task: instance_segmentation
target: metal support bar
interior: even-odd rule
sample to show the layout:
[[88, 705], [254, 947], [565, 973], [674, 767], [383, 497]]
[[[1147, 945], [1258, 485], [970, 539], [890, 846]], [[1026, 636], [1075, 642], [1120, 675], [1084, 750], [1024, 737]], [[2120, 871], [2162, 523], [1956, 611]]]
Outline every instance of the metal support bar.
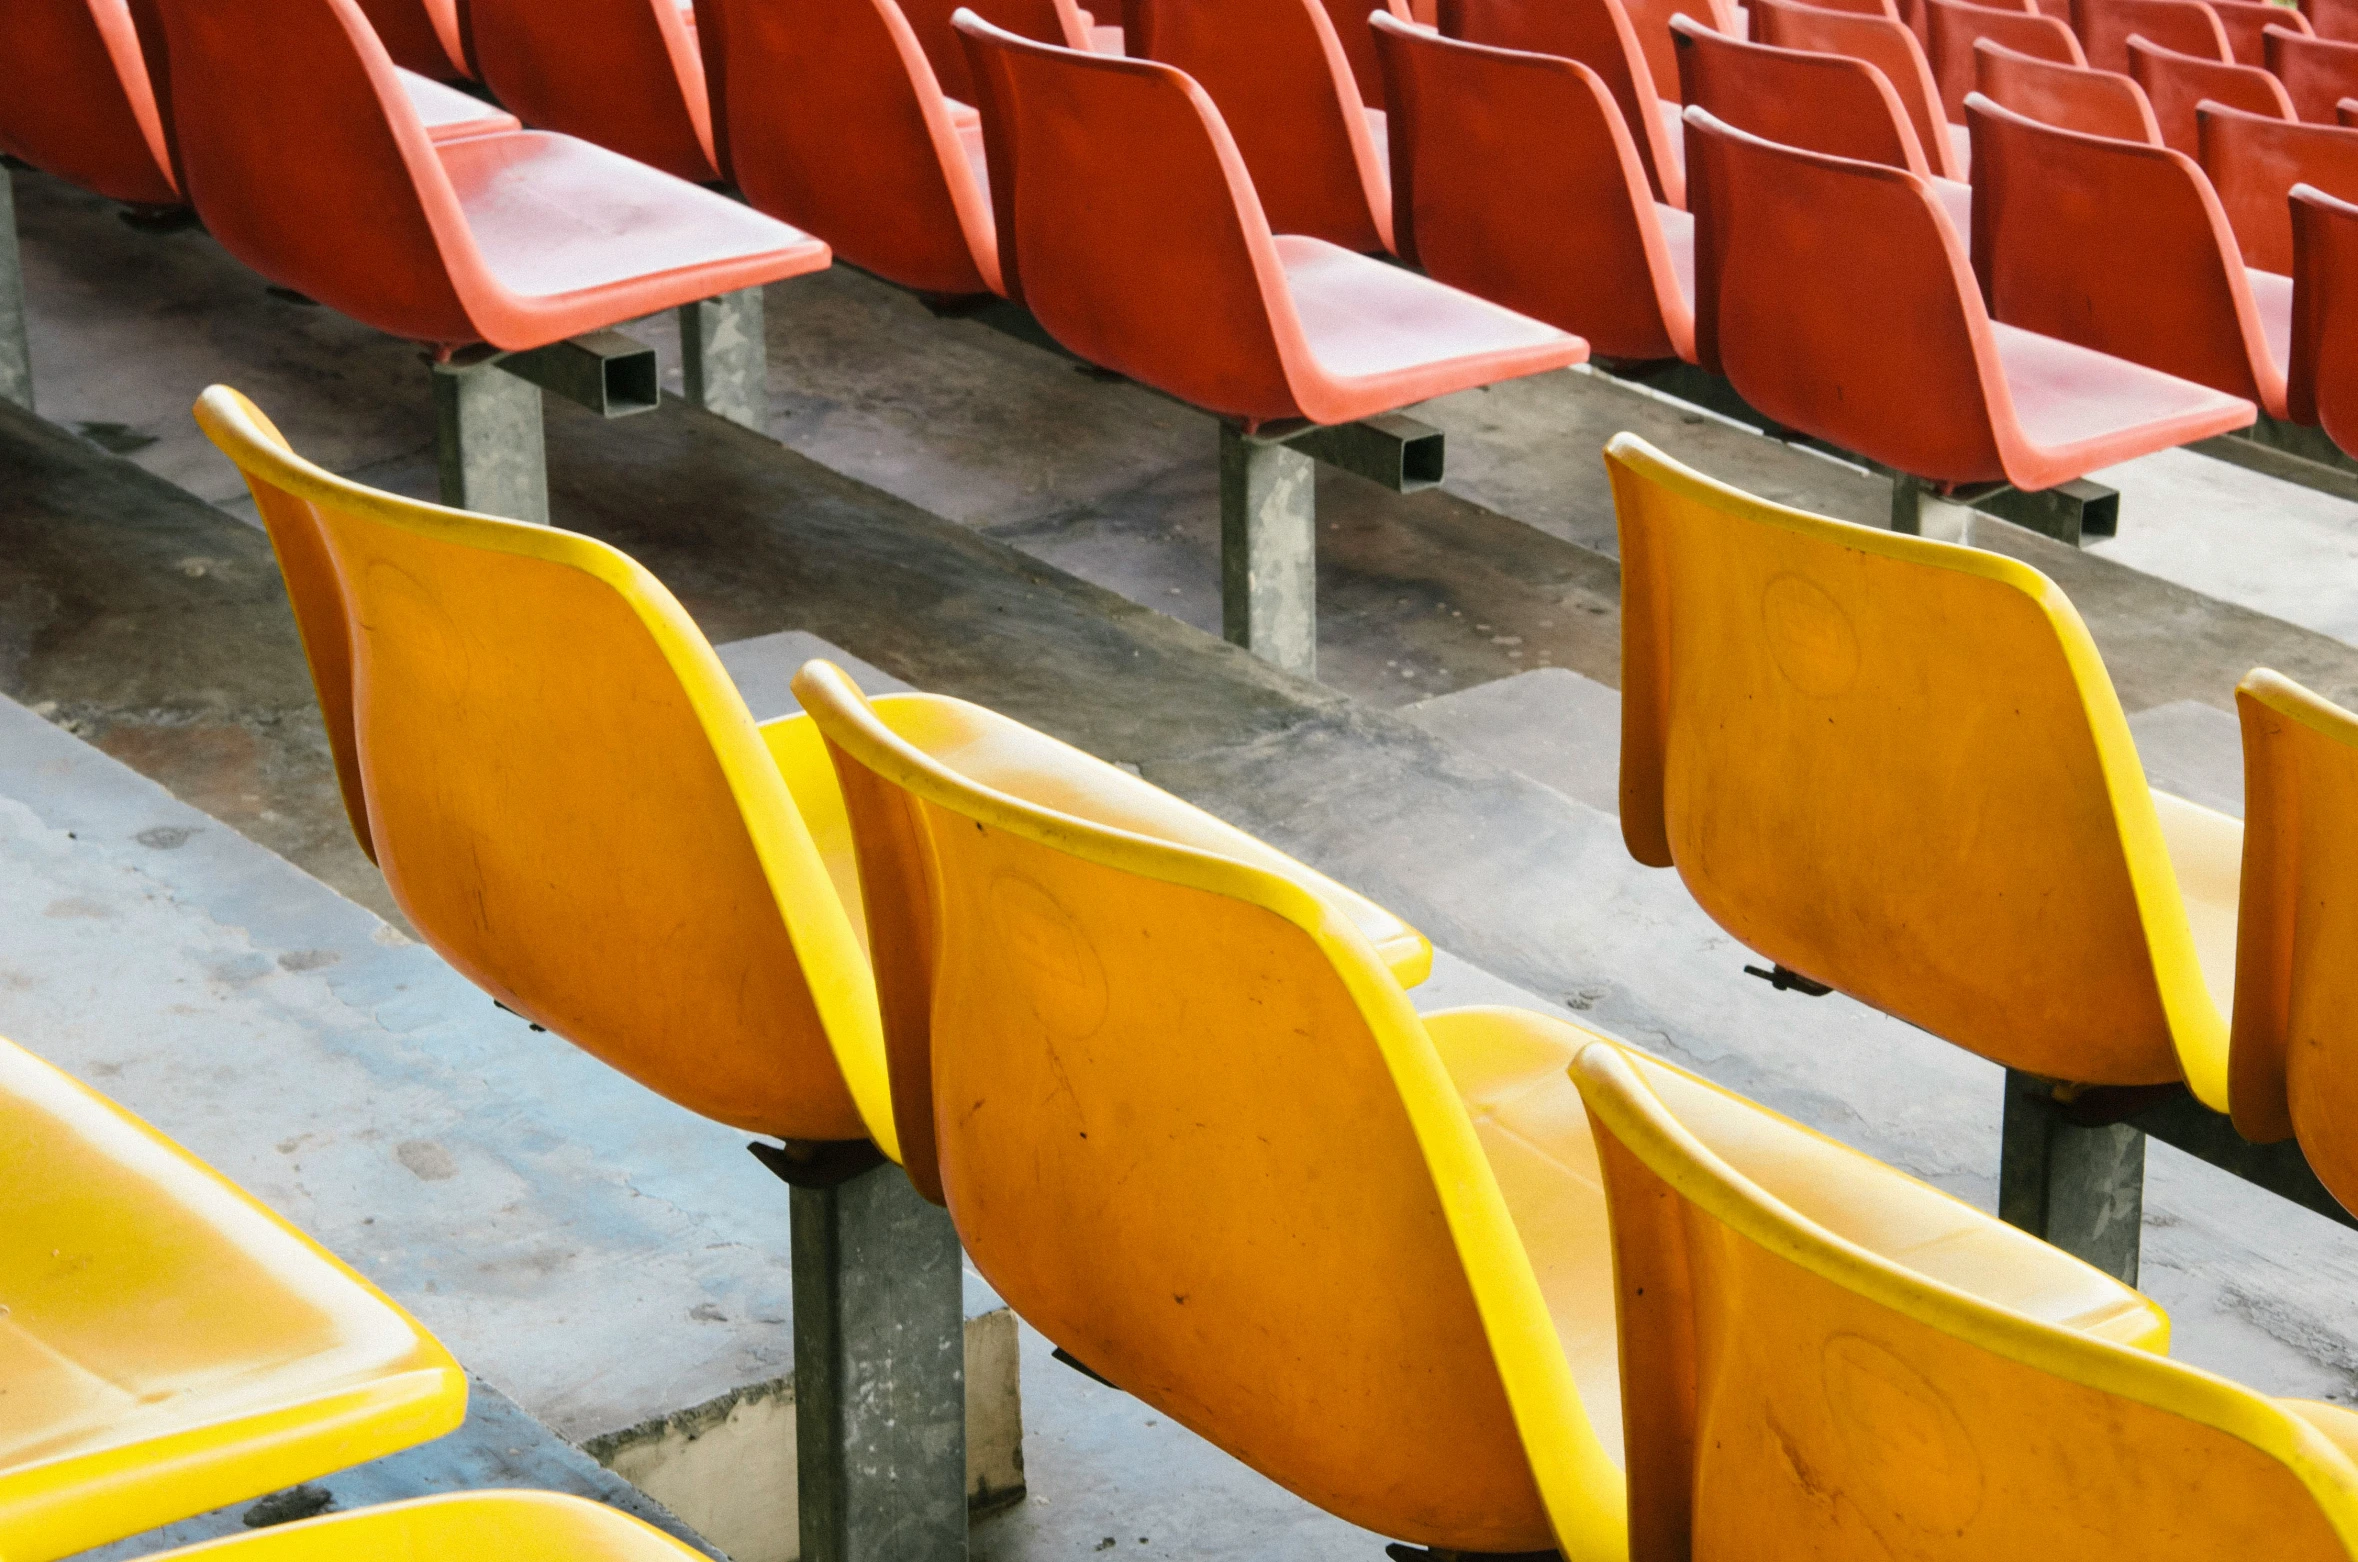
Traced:
[[2089, 538], [2113, 537], [2118, 531], [2119, 492], [2082, 477], [2045, 490], [2025, 491], [2003, 485], [1987, 490], [1959, 494], [1959, 502], [2078, 547]]
[[2241, 1138], [2226, 1115], [2211, 1111], [2181, 1087], [2124, 1120], [2150, 1136], [2241, 1179], [2346, 1227], [2358, 1228], [2358, 1220], [2322, 1185], [2295, 1140], [2261, 1146]]
[[2072, 1122], [2051, 1081], [2011, 1069], [2006, 1072], [1999, 1191], [1999, 1217], [2133, 1286], [2139, 1270], [2145, 1161], [2145, 1132], [2125, 1121], [2085, 1127]]
[[758, 286], [681, 306], [678, 312], [686, 396], [690, 403], [756, 432], [767, 431], [769, 400], [763, 291]]
[[1404, 494], [1438, 486], [1445, 473], [1445, 437], [1441, 431], [1412, 418], [1393, 412], [1346, 425], [1310, 427], [1285, 441], [1290, 447], [1318, 461], [1365, 478]]
[[21, 256], [16, 225], [11, 172], [0, 168], [0, 399], [11, 401], [30, 411], [34, 410], [33, 383], [26, 318]]
[[885, 1162], [826, 1187], [794, 1186], [790, 1197], [800, 1562], [964, 1562], [967, 1532], [962, 1252], [948, 1212], [921, 1199], [898, 1167]]
[[2198, 453], [2345, 499], [2358, 500], [2358, 461], [2339, 449], [2323, 429], [2274, 419], [2263, 413], [2251, 428], [2200, 441], [2188, 447]]
[[1224, 420], [1219, 425], [1223, 631], [1226, 638], [1287, 672], [1314, 679], [1316, 667], [1315, 521], [1315, 461], [1279, 437], [1251, 434]]
[[498, 361], [507, 372], [576, 403], [608, 419], [652, 411], [660, 405], [659, 370], [655, 350], [618, 331], [604, 329], [532, 350], [509, 354]]
[[545, 526], [549, 520], [548, 490], [540, 388], [506, 371], [497, 354], [472, 360], [432, 364], [441, 498], [446, 505]]

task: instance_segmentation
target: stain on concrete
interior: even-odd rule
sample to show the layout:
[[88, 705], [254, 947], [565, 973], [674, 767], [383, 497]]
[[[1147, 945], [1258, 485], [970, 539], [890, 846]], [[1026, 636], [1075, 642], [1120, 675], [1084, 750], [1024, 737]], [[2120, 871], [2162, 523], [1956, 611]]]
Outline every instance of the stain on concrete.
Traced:
[[458, 1166], [450, 1151], [434, 1141], [413, 1139], [401, 1142], [395, 1149], [396, 1158], [420, 1180], [428, 1182], [445, 1181], [457, 1176]]

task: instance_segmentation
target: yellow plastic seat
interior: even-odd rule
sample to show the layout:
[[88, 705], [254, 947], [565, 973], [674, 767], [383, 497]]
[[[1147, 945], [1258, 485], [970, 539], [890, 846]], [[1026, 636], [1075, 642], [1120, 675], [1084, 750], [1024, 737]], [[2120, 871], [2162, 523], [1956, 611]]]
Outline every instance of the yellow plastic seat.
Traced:
[[2085, 625], [2055, 583], [2023, 564], [1991, 553], [1827, 519], [1760, 500], [1684, 467], [1627, 433], [1607, 446], [1622, 548], [1624, 689], [1620, 795], [1625, 844], [1640, 863], [1675, 868], [1702, 909], [1739, 941], [1784, 966], [2009, 1067], [2059, 1081], [2109, 1086], [2184, 1082], [2204, 1105], [2225, 1112], [2241, 827], [2232, 819], [2148, 788], [2120, 705]]
[[489, 1490], [454, 1493], [332, 1514], [154, 1554], [139, 1562], [173, 1562], [202, 1558], [206, 1562], [705, 1562], [703, 1554], [628, 1514], [584, 1498], [547, 1491]]
[[2249, 674], [2236, 689], [2244, 743], [2247, 809], [2242, 862], [2242, 903], [2230, 1065], [2234, 1124], [2246, 1139], [2267, 1144], [2295, 1136], [2316, 1175], [2345, 1206], [2358, 1210], [2358, 717], [2279, 674], [2262, 668]]
[[1630, 1555], [1639, 1562], [1769, 1556], [1840, 1562], [1932, 1557], [2039, 1562], [2062, 1556], [2171, 1559], [2175, 1562], [2321, 1562], [2358, 1556], [2358, 1469], [2346, 1410], [2266, 1397], [2204, 1372], [2016, 1312], [1853, 1242], [1723, 1155], [1710, 1136], [1717, 1105], [1609, 1044], [1582, 1051], [1574, 1072], [1596, 1127], [1616, 1249], [1621, 1348], [1630, 1399]]
[[468, 1389], [459, 1366], [410, 1316], [332, 1255], [143, 1122], [24, 1050], [0, 1040], [0, 1423], [0, 1559], [43, 1562], [441, 1437], [463, 1420]]
[[[1357, 920], [1297, 875], [1228, 853], [1160, 840], [1011, 797], [900, 736], [883, 702], [872, 708], [837, 668], [812, 662], [794, 687], [827, 739], [843, 781], [872, 919], [889, 892], [925, 938], [873, 943], [888, 991], [893, 963], [917, 954], [931, 1011], [929, 1079], [941, 1184], [970, 1260], [1018, 1313], [1089, 1367], [1309, 1501], [1376, 1532], [1444, 1549], [1498, 1552], [1558, 1548], [1574, 1562], [1623, 1558], [1622, 1419], [1607, 1219], [1590, 1132], [1567, 1070], [1594, 1032], [1541, 1014], [1482, 1007], [1419, 1017]], [[1769, 1176], [1805, 1183], [1840, 1227], [2083, 1329], [2157, 1346], [2167, 1325], [2141, 1297], [2052, 1249], [1693, 1077], [1649, 1063], [1724, 1105], [1727, 1152]]]

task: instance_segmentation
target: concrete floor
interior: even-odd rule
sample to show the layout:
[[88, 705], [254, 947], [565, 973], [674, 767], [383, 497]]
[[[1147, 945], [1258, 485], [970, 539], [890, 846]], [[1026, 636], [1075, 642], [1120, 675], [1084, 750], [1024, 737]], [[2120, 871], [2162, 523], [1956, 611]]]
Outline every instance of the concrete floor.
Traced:
[[[842, 270], [771, 291], [774, 431], [790, 449], [678, 407], [612, 426], [554, 404], [548, 420], [556, 518], [640, 556], [721, 643], [808, 630], [910, 683], [976, 698], [1143, 772], [1415, 919], [1448, 955], [1421, 1003], [1520, 993], [1661, 1051], [1985, 1206], [1995, 1199], [1997, 1070], [1853, 1003], [1772, 994], [1669, 876], [1631, 863], [1610, 814], [1618, 584], [1598, 445], [1622, 427], [1758, 492], [1860, 520], [1885, 513], [1880, 483], [1623, 387], [1567, 373], [1424, 408], [1453, 438], [1449, 489], [1408, 499], [1332, 474], [1321, 479], [1322, 687], [1285, 678], [1217, 642], [1211, 422]], [[101, 204], [17, 174], [43, 413], [128, 459], [0, 409], [0, 692], [153, 778], [199, 811], [66, 843], [24, 798], [58, 776], [0, 785], [30, 841], [12, 873], [120, 917], [50, 917], [33, 983], [0, 982], [0, 1032], [70, 1048], [103, 1087], [99, 1065], [145, 1061], [165, 1128], [193, 1102], [251, 1092], [266, 1023], [382, 1078], [388, 1121], [404, 1111], [418, 1011], [371, 961], [440, 984], [397, 928], [270, 864], [274, 852], [379, 915], [394, 910], [344, 833], [283, 597], [229, 467], [194, 434], [186, 403], [216, 378], [248, 389], [314, 459], [404, 492], [431, 489], [425, 374], [408, 348], [267, 294], [198, 233], [133, 234]], [[1974, 539], [2047, 569], [2089, 619], [2158, 779], [2226, 802], [2222, 717], [2236, 676], [2264, 662], [2358, 704], [2358, 654], [2324, 606], [2348, 574], [2273, 565], [2243, 516], [2245, 573], [2211, 596], [2201, 567], [2180, 583], [1988, 521]], [[1049, 1366], [1025, 1340], [1030, 1500], [977, 1526], [978, 1552], [1008, 1562], [1101, 1549], [1257, 1553], [1269, 1544], [1372, 1559], [1374, 1539], [1308, 1511], [1129, 1401]], [[2148, 1199], [2147, 1285], [2177, 1319], [2179, 1355], [2274, 1391], [2351, 1398], [2358, 1387], [2358, 1247], [2346, 1233], [2155, 1146]], [[329, 1217], [271, 1140], [224, 1151], [264, 1195], [422, 1296], [435, 1259], [425, 1224], [402, 1250]], [[427, 1321], [482, 1333], [492, 1378], [545, 1362], [557, 1389], [538, 1413], [580, 1436], [563, 1399], [603, 1387], [553, 1346], [496, 1342], [497, 1297], [478, 1282]], [[684, 1128], [615, 1131], [631, 1162], [660, 1148], [661, 1201], [685, 1231], [754, 1218], [687, 1156]], [[2209, 536], [2210, 488], [2165, 478], [2124, 507], [2124, 541]], [[434, 1033], [458, 1092], [479, 1095], [517, 1065], [492, 1013]], [[172, 924], [227, 951], [160, 973], [121, 970], [126, 928]], [[552, 1130], [504, 1161], [537, 1188], [565, 1140]], [[2257, 508], [2282, 495], [2266, 478], [2205, 462]], [[55, 763], [128, 782], [91, 748], [41, 746]], [[137, 1060], [96, 1049], [98, 1015], [139, 1040]], [[203, 1008], [205, 1039], [179, 1057], [180, 1004]], [[596, 1067], [541, 1062], [599, 1100]]]

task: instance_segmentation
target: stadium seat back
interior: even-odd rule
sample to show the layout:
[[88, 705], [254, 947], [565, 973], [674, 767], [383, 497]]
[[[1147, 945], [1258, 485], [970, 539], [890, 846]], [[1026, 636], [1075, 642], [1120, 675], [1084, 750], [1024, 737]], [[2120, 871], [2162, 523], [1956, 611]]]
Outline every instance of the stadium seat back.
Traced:
[[1944, 114], [1952, 123], [1963, 123], [1963, 99], [1976, 88], [1974, 45], [1984, 37], [2028, 57], [2074, 66], [2085, 66], [2085, 58], [2067, 23], [2033, 12], [1966, 3], [1961, 0], [1926, 0], [1929, 33], [1928, 58], [1939, 88]]
[[356, 0], [396, 64], [433, 80], [456, 81], [470, 78], [473, 73], [467, 59], [466, 44], [457, 0]]
[[1380, 5], [1371, 0], [1321, 0], [1331, 25], [1346, 58], [1363, 106], [1376, 111], [1387, 108], [1382, 72], [1370, 23], [1371, 15], [1378, 12], [1403, 22], [1414, 21], [1406, 0], [1386, 0]]
[[719, 178], [702, 60], [696, 39], [675, 0], [568, 0], [555, 6], [544, 0], [466, 0], [472, 59], [486, 86], [528, 124], [585, 139], [692, 182], [709, 183]]
[[1767, 46], [1844, 56], [1869, 63], [1879, 70], [1903, 107], [1931, 172], [1953, 180], [1965, 177], [1953, 156], [1938, 90], [1920, 42], [1908, 25], [1888, 17], [1832, 9], [1786, 0], [1752, 0], [1749, 8], [1754, 40]]
[[[978, 783], [895, 736], [844, 684], [815, 683], [810, 669], [797, 684], [825, 732], [856, 808], [894, 796], [922, 836], [935, 911], [931, 1073], [941, 1181], [968, 1257], [1017, 1313], [1091, 1369], [1329, 1512], [1382, 1533], [1444, 1547], [1497, 1552], [1555, 1546], [1582, 1560], [1620, 1555], [1619, 1482], [1581, 1398], [1612, 1405], [1610, 1386], [1575, 1380], [1470, 1119], [1426, 1028], [1356, 927], [1291, 876], [1040, 807]], [[1602, 1209], [1569, 1208], [1559, 1218], [1585, 1222]]]
[[2003, 107], [2040, 122], [2095, 135], [2162, 145], [2161, 131], [2145, 92], [2126, 74], [2068, 65], [2019, 53], [1987, 37], [1974, 44], [1976, 90]]
[[992, 24], [1029, 39], [1084, 50], [1089, 42], [1075, 0], [952, 0], [908, 0], [902, 9], [945, 94], [962, 103], [977, 104], [980, 91], [951, 17], [960, 9], [970, 9]]
[[1637, 146], [1657, 199], [1680, 208], [1686, 204], [1681, 149], [1661, 106], [1666, 98], [1656, 90], [1654, 72], [1622, 0], [1439, 0], [1439, 30], [1447, 37], [1504, 49], [1570, 58], [1590, 67], [1607, 86]]
[[1729, 0], [1625, 0], [1624, 8], [1651, 72], [1658, 98], [1665, 103], [1680, 103], [1677, 57], [1670, 23], [1683, 14], [1697, 24], [1730, 36], [1744, 36], [1746, 22]]
[[2246, 66], [2265, 67], [2265, 31], [2270, 25], [2280, 26], [2304, 36], [2314, 36], [2311, 24], [2301, 12], [2268, 0], [2205, 0], [2221, 27], [2235, 62]]
[[2315, 35], [2339, 41], [2358, 42], [2358, 0], [2303, 0], [2301, 12], [2314, 31]]
[[1633, 1418], [1628, 1460], [1634, 1557], [1757, 1555], [1760, 1536], [1777, 1536], [1778, 1553], [1841, 1562], [1908, 1556], [2049, 1556], [2061, 1532], [2106, 1555], [2347, 1561], [2358, 1542], [2358, 1467], [2310, 1416], [2341, 1423], [2340, 1408], [2275, 1401], [2196, 1369], [1995, 1305], [1837, 1236], [1730, 1165], [1681, 1121], [1659, 1073], [1642, 1076], [1619, 1048], [1599, 1041], [1581, 1052], [1573, 1069], [1595, 1129], [1613, 1220], [1623, 1357]]
[[2321, 426], [2344, 452], [2358, 448], [2358, 205], [2313, 187], [2296, 185], [2290, 195], [2293, 241], [2294, 302], [2287, 384], [2288, 417], [2296, 423]]
[[[342, 480], [300, 459], [242, 396], [216, 386], [199, 404], [199, 421], [245, 473], [282, 561], [338, 760], [347, 805], [405, 915], [437, 952], [502, 1003], [690, 1110], [750, 1132], [810, 1140], [892, 1139], [872, 981], [856, 930], [858, 898], [842, 806], [814, 737], [800, 753], [773, 752], [711, 648], [667, 590], [625, 555], [591, 539], [396, 498]], [[858, 1104], [835, 1057], [839, 1046], [859, 1086]], [[833, 852], [823, 857], [809, 820], [820, 821]]]
[[2289, 276], [2295, 268], [2289, 191], [2302, 182], [2345, 199], [2358, 199], [2358, 128], [2291, 122], [2290, 117], [2212, 105], [2199, 112], [2200, 162], [2228, 217], [2247, 267]]
[[0, 150], [96, 194], [135, 205], [169, 207], [179, 203], [156, 99], [126, 0], [12, 0], [0, 9], [0, 59], [10, 61], [8, 90], [0, 96]]
[[[1748, 948], [1998, 1062], [2055, 1079], [2166, 1083], [2181, 1077], [2172, 1021], [2224, 1039], [2224, 1024], [2204, 985], [2160, 825], [2122, 711], [2083, 622], [2049, 579], [1998, 554], [1837, 522], [1765, 502], [1691, 471], [1624, 436], [1608, 449], [1624, 568], [1621, 817], [1630, 854], [1647, 865], [1674, 866], [1703, 909]], [[1853, 315], [1886, 321], [1908, 305], [1872, 279], [1926, 263], [1881, 252], [1833, 281]], [[1906, 187], [1906, 175], [1860, 168], [1852, 179]]]
[[1932, 171], [1903, 103], [1883, 73], [1869, 62], [1839, 54], [1766, 46], [1709, 32], [1681, 19], [1673, 25], [1679, 44], [1685, 102], [1726, 125], [1766, 140], [1836, 158], [1881, 164], [1929, 177]]
[[2208, 102], [2289, 122], [2295, 118], [2290, 100], [2275, 77], [2258, 67], [2224, 63], [2183, 54], [2134, 36], [2128, 42], [2129, 73], [2148, 97], [2165, 145], [2192, 158], [2201, 156], [2201, 139], [2197, 116], [2198, 105]]
[[2066, 340], [2268, 406], [2283, 406], [2283, 366], [2275, 361], [2228, 217], [2197, 163], [2180, 151], [2052, 127], [1976, 97], [1967, 105], [1977, 175], [1973, 217], [1973, 258], [1994, 318], [2039, 334]]
[[2264, 32], [2265, 67], [2282, 81], [2300, 117], [2306, 122], [2334, 124], [2337, 102], [2358, 95], [2358, 42], [2344, 42], [2327, 37], [2305, 36], [2283, 26], [2272, 26]]
[[2126, 42], [2133, 35], [2177, 52], [2230, 63], [2234, 58], [2225, 33], [2212, 9], [2199, 0], [2071, 0], [2073, 22], [2092, 68], [2120, 73], [2127, 69]]
[[1583, 336], [1597, 353], [1638, 360], [1692, 356], [1692, 315], [1633, 140], [1602, 78], [1578, 61], [1464, 43], [1380, 17], [1374, 27], [1390, 99], [1395, 236], [1404, 259], [1445, 283]]

